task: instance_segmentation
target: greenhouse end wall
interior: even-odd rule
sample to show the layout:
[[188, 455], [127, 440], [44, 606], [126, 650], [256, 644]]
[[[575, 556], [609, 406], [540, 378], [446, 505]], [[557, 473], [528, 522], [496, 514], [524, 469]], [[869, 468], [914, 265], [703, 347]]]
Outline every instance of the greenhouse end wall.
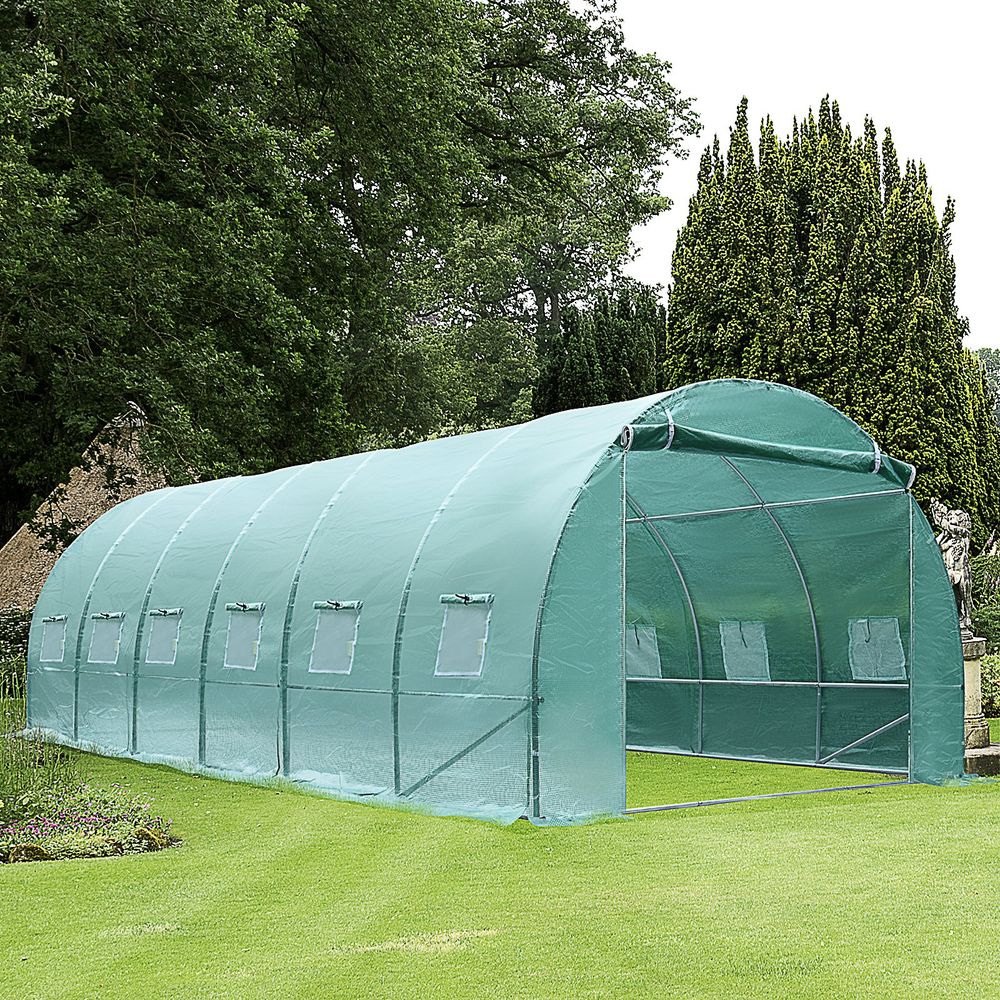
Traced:
[[[695, 385], [641, 400], [557, 414], [526, 424], [247, 477], [158, 491], [117, 506], [82, 534], [59, 560], [36, 607], [29, 646], [29, 722], [67, 744], [256, 780], [279, 774], [341, 795], [503, 820], [572, 821], [623, 809], [625, 740], [657, 748], [819, 762], [913, 700], [912, 718], [833, 756], [830, 766], [913, 766], [914, 777], [934, 782], [961, 772], [961, 659], [954, 605], [930, 529], [907, 493], [911, 468], [882, 455], [860, 428], [821, 401], [786, 387], [734, 380]], [[850, 658], [883, 663], [861, 644], [892, 644], [898, 630], [905, 663], [884, 655], [884, 676], [855, 681]], [[881, 555], [853, 581], [844, 550]]]

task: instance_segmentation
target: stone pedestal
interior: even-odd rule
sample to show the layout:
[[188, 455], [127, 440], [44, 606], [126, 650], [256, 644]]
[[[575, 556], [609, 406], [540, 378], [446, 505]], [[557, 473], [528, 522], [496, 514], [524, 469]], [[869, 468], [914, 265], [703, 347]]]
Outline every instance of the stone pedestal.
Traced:
[[965, 748], [970, 750], [988, 747], [990, 743], [989, 727], [982, 710], [981, 679], [981, 659], [985, 652], [985, 640], [980, 638], [963, 639], [963, 652], [965, 675]]
[[1000, 776], [1000, 745], [994, 744], [979, 749], [965, 750], [964, 769], [967, 774], [974, 774], [982, 776]]

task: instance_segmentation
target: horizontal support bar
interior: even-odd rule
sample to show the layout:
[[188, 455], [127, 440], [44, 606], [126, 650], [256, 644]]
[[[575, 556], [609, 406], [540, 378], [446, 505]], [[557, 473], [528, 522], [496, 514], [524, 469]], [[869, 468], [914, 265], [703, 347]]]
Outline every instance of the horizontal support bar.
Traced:
[[[526, 695], [506, 695], [502, 694], [422, 691], [401, 691], [397, 694], [404, 696], [446, 697], [468, 699], [510, 701], [525, 703], [530, 702], [530, 697]], [[342, 686], [303, 685], [287, 684], [288, 690], [321, 691], [328, 691], [342, 693], [362, 693], [366, 694], [391, 695], [391, 690], [382, 689], [358, 688]]]
[[754, 510], [802, 506], [881, 496], [894, 496], [907, 492], [903, 489], [893, 489], [891, 490], [877, 491], [800, 500], [767, 502], [722, 508], [707, 509], [660, 515], [649, 515], [626, 518], [626, 523], [640, 523], [646, 521], [657, 521], [699, 516], [707, 516]]
[[[531, 701], [528, 695], [507, 695], [503, 694], [421, 691], [400, 691], [399, 695], [510, 701], [525, 703]], [[288, 690], [385, 695], [391, 695], [391, 690], [358, 687], [317, 685], [287, 684]], [[209, 680], [205, 682], [209, 684], [278, 688], [277, 682], [273, 683], [247, 681]], [[153, 674], [141, 674], [139, 680], [153, 680], [198, 683], [198, 677], [183, 677]], [[84, 673], [92, 673], [97, 676], [128, 676], [128, 675], [102, 671], [80, 671]]]
[[384, 695], [390, 695], [391, 691], [380, 689], [340, 686], [310, 685], [286, 684], [287, 690], [316, 691], [324, 691], [340, 693], [354, 693]]
[[908, 769], [902, 768], [880, 767], [858, 764], [839, 764], [832, 768], [827, 764], [821, 764], [814, 761], [808, 761], [762, 757], [751, 757], [728, 754], [687, 751], [678, 749], [667, 749], [638, 745], [626, 745], [626, 751], [660, 754], [665, 755], [703, 758], [804, 767], [883, 774], [892, 774], [909, 775]]
[[880, 690], [893, 689], [908, 690], [909, 683], [855, 682], [792, 681], [735, 680], [711, 678], [702, 678], [626, 677], [627, 683], [710, 684], [740, 686], [788, 687], [825, 688], [874, 689]]
[[628, 815], [647, 813], [704, 806], [749, 802], [786, 797], [829, 792], [862, 790], [883, 787], [906, 785], [909, 781], [892, 781], [875, 783], [781, 792], [746, 796], [687, 802], [683, 803], [643, 807], [627, 808], [623, 812]]
[[402, 691], [398, 694], [408, 696], [446, 697], [472, 699], [495, 700], [523, 702], [530, 702], [530, 695], [511, 695], [484, 693], [447, 692], [439, 691]]

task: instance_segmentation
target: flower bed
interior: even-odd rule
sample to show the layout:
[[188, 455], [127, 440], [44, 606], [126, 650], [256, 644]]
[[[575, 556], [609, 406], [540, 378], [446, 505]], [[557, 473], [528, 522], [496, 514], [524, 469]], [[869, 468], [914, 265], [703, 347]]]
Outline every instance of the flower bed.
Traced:
[[0, 802], [0, 863], [125, 855], [157, 850], [180, 843], [171, 831], [171, 821], [153, 814], [150, 801], [146, 797], [133, 795], [120, 785], [112, 785], [110, 789], [97, 789], [85, 784], [79, 784], [67, 790], [48, 790], [36, 795], [27, 795], [15, 802]]

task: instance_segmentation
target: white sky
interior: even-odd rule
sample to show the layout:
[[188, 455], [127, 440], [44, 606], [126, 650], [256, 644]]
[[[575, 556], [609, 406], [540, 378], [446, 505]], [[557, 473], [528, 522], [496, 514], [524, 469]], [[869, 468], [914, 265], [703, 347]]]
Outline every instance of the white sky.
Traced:
[[673, 82], [684, 95], [695, 97], [703, 128], [702, 136], [690, 142], [688, 161], [670, 161], [662, 188], [674, 201], [674, 208], [634, 232], [641, 253], [628, 271], [642, 281], [667, 285], [674, 240], [694, 190], [699, 153], [717, 132], [725, 147], [740, 97], [747, 95], [752, 137], [764, 115], [770, 114], [781, 136], [827, 93], [839, 102], [843, 118], [857, 135], [866, 113], [872, 116], [880, 132], [889, 125], [902, 162], [911, 157], [925, 161], [939, 214], [948, 194], [956, 199], [957, 217], [952, 230], [959, 310], [971, 320], [967, 347], [1000, 346], [996, 241], [1000, 232], [1000, 200], [997, 196], [998, 41], [1000, 26], [992, 3], [955, 0], [948, 4], [893, 0], [844, 0], [836, 5], [768, 0], [762, 2], [619, 0], [619, 11], [630, 47], [655, 53], [673, 64]]

